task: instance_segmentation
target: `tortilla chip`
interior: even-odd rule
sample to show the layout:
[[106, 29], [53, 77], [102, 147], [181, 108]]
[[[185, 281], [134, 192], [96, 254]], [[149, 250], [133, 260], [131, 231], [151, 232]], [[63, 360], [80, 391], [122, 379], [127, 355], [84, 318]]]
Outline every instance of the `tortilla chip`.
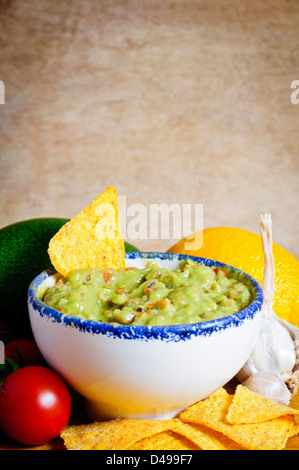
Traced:
[[[298, 415], [298, 411], [288, 407], [282, 407], [268, 400], [240, 388], [235, 390], [236, 395], [229, 394], [225, 389], [221, 388], [207, 398], [186, 409], [180, 413], [179, 418], [167, 420], [156, 420], [120, 418], [104, 422], [97, 422], [85, 425], [68, 426], [61, 434], [67, 449], [72, 450], [214, 450], [280, 450], [286, 447], [288, 438], [299, 434], [299, 424], [295, 424], [295, 416]], [[234, 420], [236, 416], [242, 416], [242, 410], [244, 410], [246, 422], [229, 423], [228, 418]], [[256, 415], [264, 411], [265, 420], [261, 422], [256, 422]], [[250, 412], [251, 402], [253, 407]], [[286, 414], [281, 414], [283, 410]]]
[[64, 441], [65, 446], [69, 450], [91, 450], [93, 446], [96, 442], [97, 437], [100, 431], [99, 423], [95, 422], [90, 424], [76, 425], [69, 425], [61, 432], [60, 436]]
[[193, 442], [184, 436], [177, 433], [173, 431], [164, 431], [166, 432], [159, 433], [147, 438], [141, 440], [128, 447], [127, 450], [200, 450], [200, 448]]
[[293, 416], [284, 416], [261, 423], [248, 424], [232, 425], [232, 427], [226, 430], [228, 436], [249, 450], [283, 450], [293, 427]]
[[179, 423], [179, 419], [163, 420], [157, 420], [135, 419], [124, 418], [101, 422], [97, 422], [85, 425], [77, 425], [69, 426], [61, 433], [61, 437], [64, 441], [65, 445], [68, 450], [125, 450], [134, 443], [155, 434], [175, 428]]
[[286, 406], [280, 405], [273, 401], [263, 397], [243, 386], [239, 384], [236, 388], [231, 405], [229, 407], [226, 417], [227, 422], [231, 424], [252, 423], [258, 423], [273, 419], [281, 416], [290, 415], [299, 415], [299, 411]]
[[299, 434], [299, 424], [294, 424], [293, 427], [290, 432], [289, 437], [293, 437]]
[[294, 417], [289, 415], [273, 419], [262, 423], [238, 424], [229, 424], [226, 420], [226, 415], [234, 397], [228, 394], [224, 389], [220, 389], [206, 399], [196, 404], [180, 413], [179, 418], [184, 422], [190, 422], [207, 426], [221, 433], [241, 446], [249, 450], [279, 450], [284, 448], [290, 432], [293, 429]]
[[225, 419], [228, 407], [231, 402], [232, 396], [228, 394], [224, 388], [220, 388], [208, 398], [197, 403], [182, 411], [179, 415], [179, 419], [185, 422], [189, 422], [197, 424], [206, 424], [209, 422], [217, 422]]
[[48, 251], [51, 262], [57, 271], [63, 276], [65, 276], [74, 269], [98, 267], [101, 269], [119, 269], [125, 267], [125, 253], [124, 242], [121, 236], [120, 227], [118, 216], [118, 208], [117, 193], [115, 188], [109, 187], [88, 206], [72, 219], [64, 225], [61, 228], [50, 241]]
[[173, 432], [179, 434], [181, 434], [192, 441], [202, 450], [244, 450], [242, 446], [241, 446], [224, 435], [212, 429], [202, 425], [193, 424], [189, 423], [181, 423], [181, 425], [175, 428]]

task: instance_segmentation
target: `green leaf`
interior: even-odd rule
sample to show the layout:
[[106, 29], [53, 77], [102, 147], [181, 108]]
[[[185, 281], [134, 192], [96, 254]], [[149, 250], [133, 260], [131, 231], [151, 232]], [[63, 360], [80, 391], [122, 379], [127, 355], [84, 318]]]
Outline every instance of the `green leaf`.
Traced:
[[9, 375], [16, 370], [20, 368], [20, 366], [12, 360], [9, 358], [5, 358], [5, 364], [0, 364], [0, 387], [2, 386], [4, 381], [8, 375]]

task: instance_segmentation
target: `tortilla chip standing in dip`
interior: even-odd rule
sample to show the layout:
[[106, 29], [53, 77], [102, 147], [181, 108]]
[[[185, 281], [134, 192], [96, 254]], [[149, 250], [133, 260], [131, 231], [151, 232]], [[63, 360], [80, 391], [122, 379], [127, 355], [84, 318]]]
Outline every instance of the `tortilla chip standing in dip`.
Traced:
[[125, 253], [124, 242], [121, 235], [118, 212], [117, 190], [113, 187], [109, 187], [101, 194], [87, 207], [61, 228], [50, 241], [48, 251], [50, 259], [54, 267], [62, 276], [66, 276], [70, 272], [75, 269], [98, 267], [102, 269], [110, 268], [115, 269], [125, 268]]

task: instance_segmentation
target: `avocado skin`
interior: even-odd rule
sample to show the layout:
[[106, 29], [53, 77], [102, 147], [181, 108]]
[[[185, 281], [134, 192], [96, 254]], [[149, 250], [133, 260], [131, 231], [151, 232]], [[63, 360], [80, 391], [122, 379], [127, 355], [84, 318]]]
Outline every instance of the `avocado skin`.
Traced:
[[[44, 270], [53, 268], [47, 251], [50, 240], [69, 219], [49, 217], [47, 218], [36, 218], [17, 222], [0, 229], [0, 317], [4, 318], [11, 328], [15, 337], [32, 338], [33, 336], [28, 315], [27, 298], [28, 287], [32, 280]], [[135, 246], [125, 242], [125, 248], [126, 252], [139, 251]]]

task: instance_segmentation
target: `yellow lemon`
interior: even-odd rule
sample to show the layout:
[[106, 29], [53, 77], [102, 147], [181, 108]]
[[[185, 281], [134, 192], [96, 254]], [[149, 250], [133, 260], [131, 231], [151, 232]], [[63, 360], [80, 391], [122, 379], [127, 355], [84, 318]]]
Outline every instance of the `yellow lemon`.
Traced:
[[[184, 238], [169, 249], [168, 252], [184, 254], [206, 258], [225, 263], [240, 269], [249, 274], [254, 278], [262, 285], [263, 280], [264, 260], [264, 256], [261, 236], [246, 230], [238, 228], [222, 227], [208, 228], [198, 233], [198, 245], [189, 238]], [[273, 309], [278, 316], [299, 327], [299, 262], [293, 255], [277, 244], [273, 242], [273, 252], [275, 267], [275, 291]]]

